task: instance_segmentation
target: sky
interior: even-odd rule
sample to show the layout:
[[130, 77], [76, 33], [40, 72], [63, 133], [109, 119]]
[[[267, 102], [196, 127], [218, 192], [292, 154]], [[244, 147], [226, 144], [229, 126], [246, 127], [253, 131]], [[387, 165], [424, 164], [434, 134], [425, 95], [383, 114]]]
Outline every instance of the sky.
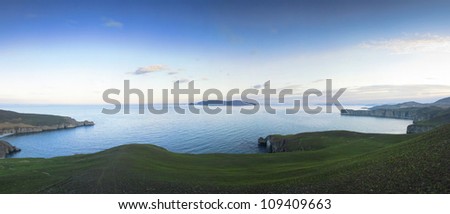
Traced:
[[0, 104], [103, 104], [102, 93], [109, 88], [123, 89], [124, 80], [130, 80], [131, 86], [142, 90], [155, 89], [155, 102], [160, 99], [161, 89], [173, 89], [173, 82], [179, 80], [185, 87], [192, 79], [198, 89], [217, 88], [225, 93], [230, 89], [260, 88], [266, 81], [270, 81], [272, 87], [279, 89], [288, 88], [294, 89], [294, 98], [310, 87], [325, 91], [325, 79], [333, 79], [333, 89], [347, 88], [341, 99], [343, 103], [356, 104], [393, 103], [414, 100], [422, 102], [431, 102], [450, 95], [450, 1], [374, 1], [364, 0], [354, 1], [344, 0], [326, 1], [322, 0], [300, 1], [229, 1], [148, 1], [42, 1], [0, 0]]

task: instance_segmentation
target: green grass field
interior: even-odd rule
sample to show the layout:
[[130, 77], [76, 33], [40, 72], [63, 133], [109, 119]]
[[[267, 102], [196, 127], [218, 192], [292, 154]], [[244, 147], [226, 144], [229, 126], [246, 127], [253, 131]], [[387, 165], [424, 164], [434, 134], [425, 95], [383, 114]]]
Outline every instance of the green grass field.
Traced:
[[125, 145], [94, 154], [44, 159], [8, 159], [0, 160], [0, 193], [7, 193], [450, 193], [450, 124], [423, 134], [407, 135], [366, 134], [342, 131], [307, 133], [277, 137], [301, 142], [303, 151], [268, 154], [204, 154], [198, 155], [173, 153], [154, 145]]

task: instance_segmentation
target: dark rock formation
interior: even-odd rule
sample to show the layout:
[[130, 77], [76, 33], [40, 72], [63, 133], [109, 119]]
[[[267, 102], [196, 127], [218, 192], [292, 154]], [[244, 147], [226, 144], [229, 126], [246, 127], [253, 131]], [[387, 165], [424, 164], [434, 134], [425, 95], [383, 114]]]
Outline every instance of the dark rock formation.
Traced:
[[265, 138], [260, 137], [258, 140], [258, 146], [267, 146], [267, 139], [268, 141], [267, 137]]
[[258, 140], [258, 146], [265, 147], [266, 147], [267, 152], [271, 153], [282, 152], [287, 152], [287, 143], [286, 139], [277, 140], [272, 136], [270, 135], [265, 138], [260, 137]]
[[22, 151], [20, 149], [14, 146], [5, 141], [1, 141], [0, 139], [0, 159], [4, 159], [7, 156], [14, 153]]

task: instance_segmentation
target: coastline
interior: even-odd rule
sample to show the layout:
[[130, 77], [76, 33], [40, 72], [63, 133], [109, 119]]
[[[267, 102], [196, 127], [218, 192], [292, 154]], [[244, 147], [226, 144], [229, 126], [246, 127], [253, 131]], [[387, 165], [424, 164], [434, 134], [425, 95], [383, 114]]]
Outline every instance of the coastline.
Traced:
[[0, 139], [5, 137], [13, 135], [12, 133], [7, 133], [9, 134], [0, 134]]
[[[123, 145], [92, 154], [76, 155], [46, 159], [38, 158], [3, 159], [0, 164], [5, 170], [0, 170], [1, 181], [0, 186], [1, 193], [157, 193], [312, 193], [320, 194], [333, 193], [448, 193], [448, 183], [443, 183], [441, 179], [448, 176], [449, 163], [447, 158], [450, 144], [450, 125], [433, 130], [428, 133], [409, 135], [368, 134], [349, 132], [324, 132], [310, 133], [301, 139], [309, 138], [311, 143], [304, 139], [303, 150], [273, 154], [189, 154], [175, 153], [151, 144], [137, 144]], [[26, 181], [27, 188], [21, 188]], [[24, 175], [30, 179], [23, 180]]]

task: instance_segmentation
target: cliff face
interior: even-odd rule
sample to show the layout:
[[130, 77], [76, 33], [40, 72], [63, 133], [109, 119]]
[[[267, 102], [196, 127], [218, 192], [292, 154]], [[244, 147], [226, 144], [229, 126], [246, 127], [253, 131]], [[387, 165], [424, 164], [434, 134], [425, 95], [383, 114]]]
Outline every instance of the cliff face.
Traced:
[[275, 140], [270, 141], [270, 145], [269, 150], [270, 148], [269, 152], [274, 153], [283, 152], [287, 152], [290, 150], [287, 147], [287, 141], [285, 139], [278, 141], [273, 141]]
[[357, 110], [345, 109], [341, 111], [341, 115], [354, 116], [366, 116], [375, 117], [392, 118], [401, 119], [420, 120], [424, 120], [429, 119], [428, 116], [419, 114], [418, 109], [387, 109], [365, 110]]
[[4, 159], [7, 155], [20, 151], [20, 149], [13, 146], [7, 142], [5, 141], [1, 141], [0, 139], [0, 159]]
[[258, 145], [261, 146], [266, 147], [267, 152], [272, 153], [282, 152], [286, 152], [290, 151], [290, 150], [287, 145], [287, 140], [285, 139], [279, 139], [271, 135], [270, 135], [265, 138], [260, 137], [258, 140]]
[[420, 133], [431, 131], [433, 129], [437, 127], [433, 125], [422, 125], [412, 124], [407, 127], [407, 134]]

